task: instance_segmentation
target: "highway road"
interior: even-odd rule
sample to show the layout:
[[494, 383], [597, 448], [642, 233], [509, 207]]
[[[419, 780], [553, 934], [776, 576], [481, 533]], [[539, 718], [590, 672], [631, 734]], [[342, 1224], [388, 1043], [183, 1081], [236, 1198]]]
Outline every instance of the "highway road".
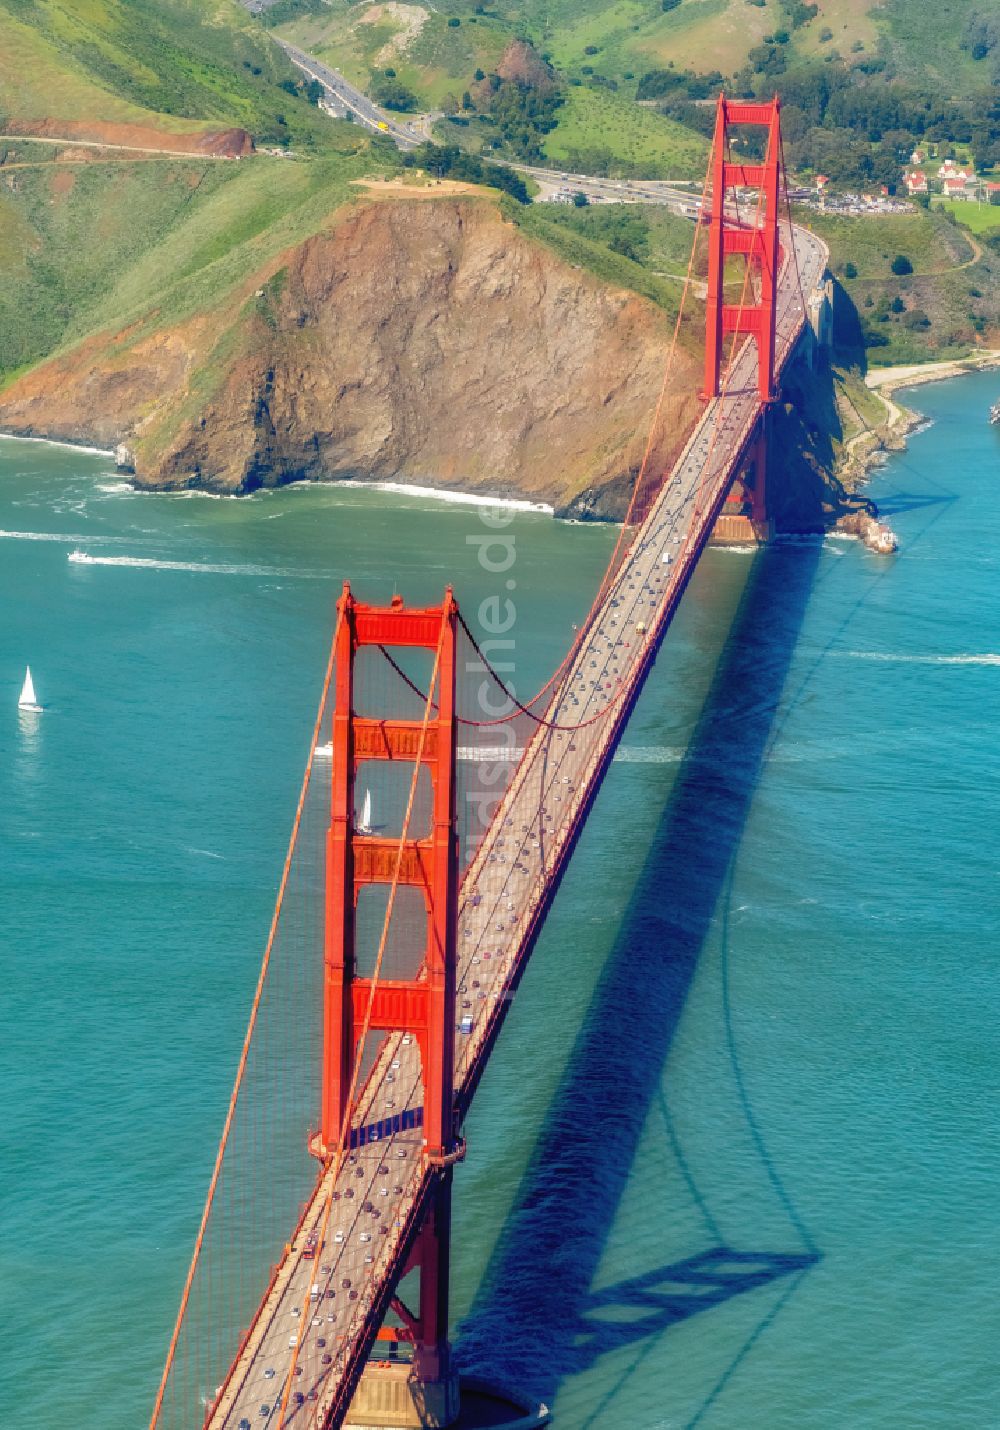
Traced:
[[[760, 412], [754, 346], [747, 340], [738, 352], [724, 395], [710, 402], [655, 501], [552, 695], [545, 718], [514, 771], [496, 817], [462, 881], [459, 917], [458, 1017], [472, 1019], [472, 1033], [457, 1037], [455, 1083], [459, 1107], [465, 1111], [546, 911], [558, 876], [622, 733], [630, 711], [709, 534]], [[321, 1174], [294, 1241], [287, 1249], [241, 1352], [205, 1424], [215, 1430], [278, 1426], [282, 1391], [297, 1355], [286, 1424], [301, 1428], [339, 1424], [374, 1333], [373, 1312], [401, 1274], [408, 1230], [417, 1220], [437, 1174], [424, 1166], [419, 1122], [423, 1090], [416, 1044], [407, 1034], [387, 1038], [354, 1117], [356, 1145], [338, 1170]], [[828, 256], [820, 240], [805, 230], [783, 228], [784, 262], [778, 289], [778, 368], [785, 362], [803, 327], [802, 301], [821, 280]], [[463, 745], [476, 734], [495, 747], [496, 730], [462, 732]], [[384, 1123], [376, 1143], [357, 1132]], [[325, 1245], [309, 1250], [328, 1215]], [[384, 1120], [402, 1118], [405, 1125], [395, 1132]]]
[[377, 132], [388, 133], [402, 149], [414, 148], [429, 136], [424, 131], [427, 120], [425, 116], [416, 116], [411, 120], [403, 120], [374, 104], [365, 94], [350, 83], [342, 74], [286, 41], [276, 40], [294, 65], [310, 78], [319, 82], [324, 88], [329, 98], [353, 114], [358, 121]]
[[[322, 84], [330, 101], [355, 115], [356, 120], [374, 131], [388, 134], [404, 152], [432, 137], [433, 124], [444, 116], [434, 113], [415, 115], [404, 119], [378, 106], [341, 73], [286, 41], [278, 40], [278, 44], [302, 73]], [[624, 202], [665, 205], [692, 218], [700, 191], [694, 192], [691, 183], [683, 180], [620, 180], [576, 174], [513, 162], [510, 166], [534, 179], [540, 186], [540, 198], [544, 199], [562, 188], [585, 193], [589, 199], [599, 202]]]

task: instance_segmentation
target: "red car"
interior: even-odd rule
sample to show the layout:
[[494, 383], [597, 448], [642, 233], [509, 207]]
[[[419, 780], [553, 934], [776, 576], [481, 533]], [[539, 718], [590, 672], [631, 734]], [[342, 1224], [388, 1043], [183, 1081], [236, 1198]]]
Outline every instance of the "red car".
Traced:
[[318, 1238], [314, 1232], [308, 1236], [303, 1252], [303, 1259], [315, 1259], [318, 1248]]

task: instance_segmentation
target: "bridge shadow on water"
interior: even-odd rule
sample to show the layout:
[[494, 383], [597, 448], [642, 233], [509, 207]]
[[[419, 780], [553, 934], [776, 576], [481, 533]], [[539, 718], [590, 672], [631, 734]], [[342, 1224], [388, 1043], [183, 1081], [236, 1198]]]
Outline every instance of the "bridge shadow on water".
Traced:
[[[455, 1343], [460, 1364], [497, 1376], [552, 1403], [563, 1381], [589, 1369], [610, 1352], [634, 1350], [626, 1372], [615, 1359], [619, 1387], [674, 1325], [786, 1277], [786, 1294], [769, 1300], [760, 1323], [713, 1385], [706, 1387], [690, 1425], [698, 1423], [762, 1331], [819, 1256], [780, 1179], [760, 1136], [731, 1036], [727, 1050], [753, 1144], [788, 1219], [790, 1248], [729, 1247], [680, 1151], [663, 1092], [664, 1070], [696, 967], [727, 884], [764, 762], [821, 552], [821, 542], [770, 546], [757, 554], [711, 687], [621, 924], [470, 1313], [460, 1327]], [[650, 1269], [598, 1291], [593, 1288], [652, 1111], [662, 1118], [680, 1173], [705, 1228], [691, 1254], [659, 1264], [663, 1246], [650, 1236]], [[611, 1424], [595, 1405], [586, 1424]]]

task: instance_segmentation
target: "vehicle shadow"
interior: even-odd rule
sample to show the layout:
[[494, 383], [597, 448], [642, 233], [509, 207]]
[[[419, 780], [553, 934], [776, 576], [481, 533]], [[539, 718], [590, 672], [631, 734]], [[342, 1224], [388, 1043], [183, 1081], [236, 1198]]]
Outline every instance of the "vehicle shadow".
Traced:
[[[649, 1270], [596, 1291], [598, 1274], [651, 1112], [660, 1111], [673, 1140], [663, 1089], [664, 1069], [702, 949], [729, 877], [764, 762], [822, 548], [818, 543], [767, 546], [757, 555], [703, 709], [563, 1075], [542, 1122], [541, 1133], [468, 1315], [458, 1329], [456, 1349], [460, 1364], [502, 1379], [551, 1403], [564, 1380], [587, 1369], [609, 1352], [633, 1346], [636, 1365], [656, 1338], [682, 1320], [813, 1266], [820, 1254], [797, 1214], [759, 1134], [731, 1038], [729, 1049], [745, 1115], [769, 1179], [788, 1215], [790, 1247], [729, 1247], [687, 1164], [676, 1158], [703, 1225], [692, 1253], [661, 1265], [663, 1247], [651, 1238]], [[720, 1388], [706, 1387], [706, 1407]]]

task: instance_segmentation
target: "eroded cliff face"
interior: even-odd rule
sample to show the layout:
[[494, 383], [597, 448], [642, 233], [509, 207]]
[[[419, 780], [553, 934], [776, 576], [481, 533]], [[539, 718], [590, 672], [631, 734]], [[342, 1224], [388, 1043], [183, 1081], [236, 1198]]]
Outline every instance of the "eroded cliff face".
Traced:
[[[168, 488], [198, 486], [237, 493], [302, 478], [396, 480], [533, 497], [570, 514], [618, 516], [643, 452], [666, 361], [670, 327], [664, 314], [634, 293], [609, 288], [523, 237], [489, 199], [447, 197], [364, 200], [335, 215], [327, 228], [251, 276], [226, 309], [167, 330], [107, 335], [31, 372], [0, 396], [0, 424], [4, 429], [128, 446], [135, 454], [135, 480], [142, 486]], [[697, 371], [691, 355], [678, 347], [655, 462], [665, 467], [697, 417]]]

